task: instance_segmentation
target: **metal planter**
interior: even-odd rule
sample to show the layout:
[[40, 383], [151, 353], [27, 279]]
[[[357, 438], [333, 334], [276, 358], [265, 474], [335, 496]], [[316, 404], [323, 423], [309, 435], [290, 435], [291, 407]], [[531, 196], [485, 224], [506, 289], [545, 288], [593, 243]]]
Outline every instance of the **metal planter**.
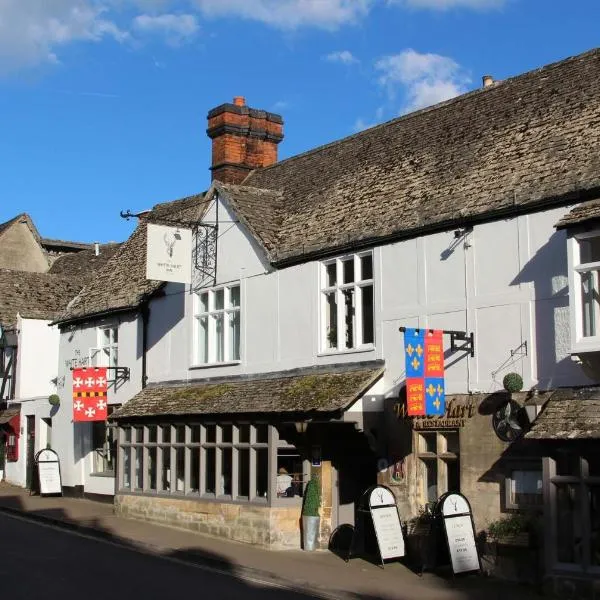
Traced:
[[302, 533], [303, 549], [307, 551], [313, 551], [317, 549], [318, 544], [320, 521], [320, 516], [306, 516], [302, 515]]

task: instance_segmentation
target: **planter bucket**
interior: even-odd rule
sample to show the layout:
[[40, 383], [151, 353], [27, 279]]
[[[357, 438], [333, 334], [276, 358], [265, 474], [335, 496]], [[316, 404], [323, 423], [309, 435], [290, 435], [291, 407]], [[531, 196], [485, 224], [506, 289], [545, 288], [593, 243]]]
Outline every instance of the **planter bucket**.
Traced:
[[318, 516], [303, 516], [302, 517], [303, 549], [307, 551], [314, 551], [317, 547], [319, 533], [320, 517]]

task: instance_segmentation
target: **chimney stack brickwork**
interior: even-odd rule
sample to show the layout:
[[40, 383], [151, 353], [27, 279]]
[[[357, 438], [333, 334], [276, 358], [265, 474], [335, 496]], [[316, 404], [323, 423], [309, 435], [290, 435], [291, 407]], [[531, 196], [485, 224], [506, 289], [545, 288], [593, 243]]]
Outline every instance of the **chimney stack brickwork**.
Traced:
[[271, 165], [277, 162], [277, 146], [283, 138], [283, 121], [280, 115], [250, 108], [246, 106], [244, 97], [237, 96], [233, 102], [221, 105], [208, 112], [208, 125], [207, 134], [212, 140], [212, 178], [226, 183], [241, 183], [251, 170]]

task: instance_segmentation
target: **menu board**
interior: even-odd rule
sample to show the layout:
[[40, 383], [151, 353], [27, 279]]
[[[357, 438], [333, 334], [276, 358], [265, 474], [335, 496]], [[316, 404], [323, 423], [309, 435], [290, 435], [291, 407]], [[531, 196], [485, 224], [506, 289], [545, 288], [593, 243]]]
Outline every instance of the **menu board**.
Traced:
[[382, 560], [403, 557], [405, 554], [404, 541], [399, 517], [396, 505], [392, 506], [372, 508], [371, 513]]
[[39, 487], [39, 491], [41, 495], [52, 494], [62, 494], [62, 489], [59, 460], [57, 455], [52, 449], [46, 449], [39, 452], [36, 458], [37, 460]]
[[462, 515], [444, 519], [450, 557], [454, 573], [460, 573], [479, 570], [479, 560], [474, 537], [472, 523], [470, 515]]

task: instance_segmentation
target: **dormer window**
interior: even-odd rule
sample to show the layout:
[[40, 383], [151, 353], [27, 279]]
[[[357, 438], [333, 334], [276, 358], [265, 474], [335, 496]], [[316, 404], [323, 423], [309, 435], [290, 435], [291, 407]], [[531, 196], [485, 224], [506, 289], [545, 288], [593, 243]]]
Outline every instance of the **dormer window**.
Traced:
[[569, 280], [570, 288], [572, 349], [573, 353], [600, 350], [600, 230], [573, 235], [569, 240]]
[[374, 343], [374, 313], [373, 256], [372, 252], [365, 252], [342, 257], [321, 263], [321, 350], [326, 353], [371, 347]]

